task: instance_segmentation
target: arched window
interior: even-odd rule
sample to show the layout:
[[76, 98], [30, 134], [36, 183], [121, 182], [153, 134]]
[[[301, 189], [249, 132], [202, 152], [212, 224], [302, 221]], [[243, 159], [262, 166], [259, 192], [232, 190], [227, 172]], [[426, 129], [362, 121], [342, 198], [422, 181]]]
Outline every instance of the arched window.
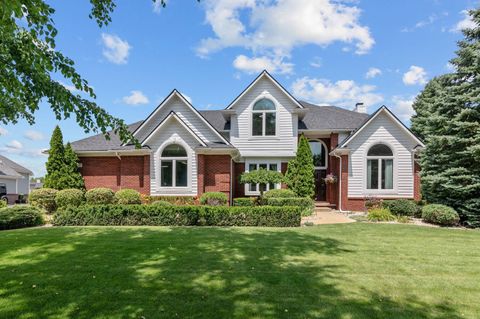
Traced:
[[161, 168], [160, 172], [161, 178], [161, 187], [187, 187], [188, 183], [188, 156], [186, 151], [181, 145], [175, 144], [170, 144], [164, 148], [161, 154], [160, 163]]
[[390, 147], [384, 144], [375, 144], [368, 150], [367, 157], [367, 189], [393, 189], [393, 153]]
[[327, 150], [325, 146], [325, 144], [318, 140], [310, 140], [309, 143], [313, 157], [314, 165], [316, 169], [323, 169], [327, 168]]
[[262, 98], [255, 103], [252, 110], [252, 136], [276, 136], [276, 109], [275, 105], [270, 99]]

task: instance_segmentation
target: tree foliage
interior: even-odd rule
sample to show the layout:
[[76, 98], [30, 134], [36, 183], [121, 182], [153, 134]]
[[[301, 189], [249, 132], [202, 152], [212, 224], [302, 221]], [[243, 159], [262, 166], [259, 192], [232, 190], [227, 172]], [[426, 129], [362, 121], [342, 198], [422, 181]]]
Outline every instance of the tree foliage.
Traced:
[[307, 138], [301, 134], [295, 159], [289, 161], [285, 179], [285, 183], [287, 184], [288, 188], [295, 192], [299, 197], [313, 197], [315, 193], [315, 181], [314, 172], [315, 168], [312, 153]]
[[455, 58], [450, 61], [456, 70], [452, 73], [440, 76], [431, 80], [415, 101], [413, 107], [416, 113], [412, 118], [412, 130], [425, 140], [426, 147], [421, 155], [422, 177], [422, 189], [425, 199], [430, 202], [447, 205], [452, 207], [459, 212], [462, 221], [471, 226], [480, 227], [480, 9], [469, 12], [476, 26], [472, 29], [463, 30], [464, 39], [458, 43], [458, 48]]
[[260, 192], [260, 197], [263, 197], [263, 193], [266, 188], [266, 184], [275, 184], [283, 182], [283, 177], [282, 173], [278, 172], [279, 171], [268, 170], [261, 168], [261, 169], [243, 173], [240, 178], [240, 182], [243, 184], [259, 184]]
[[62, 189], [71, 189], [69, 188], [78, 189], [84, 189], [85, 187], [83, 178], [78, 168], [79, 160], [77, 154], [73, 150], [70, 143], [67, 143], [65, 148], [64, 159], [64, 172]]

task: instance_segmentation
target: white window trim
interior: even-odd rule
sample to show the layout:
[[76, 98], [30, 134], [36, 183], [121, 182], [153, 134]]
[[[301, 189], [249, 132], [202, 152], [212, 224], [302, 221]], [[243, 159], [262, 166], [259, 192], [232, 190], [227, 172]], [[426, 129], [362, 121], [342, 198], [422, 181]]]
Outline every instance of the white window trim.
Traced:
[[[249, 132], [248, 133], [249, 139], [275, 139], [279, 137], [279, 114], [280, 116], [279, 107], [279, 103], [271, 94], [264, 90], [256, 99], [255, 98], [249, 106], [249, 125], [248, 123]], [[275, 135], [265, 135], [265, 126], [266, 116], [263, 116], [262, 121], [262, 135], [253, 135], [253, 113], [275, 113]], [[267, 99], [273, 102], [275, 106], [275, 111], [254, 111], [253, 108], [256, 102], [262, 99]]]
[[[181, 139], [177, 138], [171, 138], [163, 143], [157, 152], [156, 156], [158, 159], [158, 166], [156, 170], [157, 186], [157, 192], [165, 191], [169, 190], [169, 193], [176, 190], [183, 193], [190, 191], [191, 187], [192, 177], [192, 156], [190, 147]], [[187, 186], [173, 186], [176, 185], [176, 176], [175, 172], [176, 168], [176, 160], [184, 160], [187, 159]], [[173, 160], [173, 166], [172, 168], [173, 172], [172, 181], [172, 186], [163, 186], [161, 185], [161, 181], [162, 176], [161, 167], [163, 160]], [[163, 151], [167, 146], [173, 144], [179, 144], [184, 148], [187, 153], [187, 157], [162, 157], [161, 155]]]
[[[329, 151], [327, 146], [325, 142], [324, 141], [320, 139], [316, 139], [312, 138], [313, 139], [309, 139], [308, 142], [312, 141], [319, 142], [323, 145], [325, 152], [325, 166], [315, 166], [315, 170], [324, 170], [328, 169], [328, 155]], [[313, 157], [313, 153], [312, 151], [312, 155]]]
[[[375, 141], [371, 143], [366, 147], [363, 175], [364, 177], [364, 194], [369, 195], [392, 195], [397, 193], [397, 164], [395, 148], [390, 144], [386, 142], [382, 141]], [[381, 159], [393, 159], [393, 188], [389, 189], [380, 189], [382, 188], [374, 189], [369, 189], [367, 184], [368, 180], [367, 174], [368, 160], [379, 160], [378, 173], [378, 177], [379, 187], [381, 187], [381, 183], [382, 163]], [[378, 144], [382, 144], [388, 146], [392, 152], [393, 156], [369, 156], [367, 155], [370, 148]]]
[[[272, 164], [276, 164], [277, 166], [277, 171], [281, 173], [281, 161], [279, 160], [267, 160], [258, 159], [254, 160], [246, 160], [245, 163], [245, 172], [249, 172], [249, 168], [250, 164], [256, 164], [257, 166], [261, 164], [265, 164], [269, 165]], [[248, 186], [251, 184], [244, 184], [245, 194], [245, 195], [252, 196], [260, 196], [259, 185], [257, 185], [257, 191], [250, 191], [250, 187]], [[275, 183], [275, 189], [280, 189], [281, 185], [281, 183], [277, 183], [276, 185]], [[269, 185], [267, 185], [267, 190], [269, 190]]]

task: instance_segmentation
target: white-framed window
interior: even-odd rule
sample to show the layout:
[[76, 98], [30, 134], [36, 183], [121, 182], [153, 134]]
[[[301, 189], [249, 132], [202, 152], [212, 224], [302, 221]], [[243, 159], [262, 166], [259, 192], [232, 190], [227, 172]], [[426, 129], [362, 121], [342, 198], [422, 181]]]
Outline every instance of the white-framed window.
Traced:
[[328, 154], [328, 150], [326, 145], [323, 141], [314, 139], [310, 140], [309, 139], [309, 143], [313, 158], [315, 169], [326, 169], [328, 166], [328, 162], [327, 158]]
[[188, 187], [188, 156], [186, 151], [184, 147], [178, 144], [170, 144], [162, 150], [160, 161], [160, 183], [161, 187]]
[[[247, 161], [245, 167], [246, 172], [252, 171], [260, 169], [264, 169], [276, 171], [281, 172], [281, 161], [265, 161], [259, 160], [257, 161]], [[260, 189], [261, 185], [259, 184], [245, 184], [245, 195], [260, 195]], [[273, 184], [263, 185], [264, 188], [263, 191], [267, 191], [273, 189], [279, 189], [282, 185], [278, 183], [279, 184]]]
[[367, 153], [367, 169], [366, 188], [369, 190], [390, 190], [394, 189], [394, 157], [391, 148], [385, 144], [379, 143], [371, 146]]
[[253, 106], [252, 111], [252, 136], [276, 136], [276, 110], [275, 103], [271, 100], [267, 98], [262, 98], [256, 102]]

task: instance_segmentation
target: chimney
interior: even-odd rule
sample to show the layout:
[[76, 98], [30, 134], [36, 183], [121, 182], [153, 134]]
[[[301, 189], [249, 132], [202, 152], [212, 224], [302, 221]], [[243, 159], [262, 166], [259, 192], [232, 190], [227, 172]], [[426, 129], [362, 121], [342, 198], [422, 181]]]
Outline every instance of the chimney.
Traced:
[[367, 109], [365, 105], [363, 104], [365, 103], [356, 103], [355, 106], [354, 111], [360, 113], [367, 113]]

